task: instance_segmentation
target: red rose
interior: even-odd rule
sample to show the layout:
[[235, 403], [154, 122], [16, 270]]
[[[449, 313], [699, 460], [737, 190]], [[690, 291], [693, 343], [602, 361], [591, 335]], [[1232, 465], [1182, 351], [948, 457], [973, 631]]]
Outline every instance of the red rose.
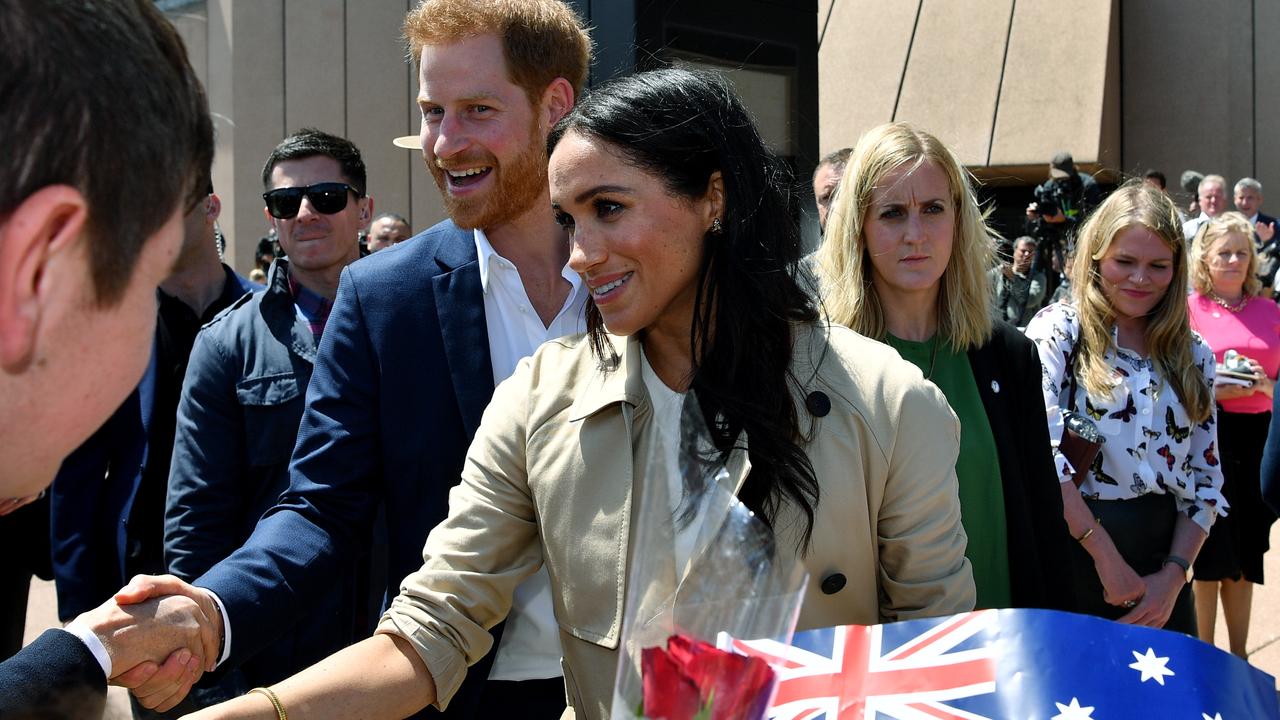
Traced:
[[645, 717], [657, 720], [693, 720], [701, 711], [709, 709], [711, 713], [701, 715], [712, 720], [756, 720], [765, 714], [775, 678], [774, 672], [763, 659], [720, 650], [707, 643], [681, 635], [669, 637], [667, 649], [649, 648], [642, 651], [642, 665]]

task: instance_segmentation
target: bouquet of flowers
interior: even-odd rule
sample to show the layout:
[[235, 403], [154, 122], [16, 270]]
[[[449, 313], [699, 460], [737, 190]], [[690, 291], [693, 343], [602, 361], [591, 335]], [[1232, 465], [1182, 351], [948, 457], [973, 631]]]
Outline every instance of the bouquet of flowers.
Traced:
[[792, 549], [778, 546], [769, 528], [736, 498], [737, 484], [745, 475], [745, 449], [733, 451], [727, 467], [719, 461], [692, 393], [687, 394], [679, 428], [660, 428], [649, 476], [637, 478], [640, 508], [633, 521], [633, 560], [629, 572], [624, 621], [611, 717], [662, 720], [756, 720], [764, 717], [777, 680], [767, 662], [732, 651], [723, 636], [775, 639], [786, 644], [794, 630], [808, 574]]

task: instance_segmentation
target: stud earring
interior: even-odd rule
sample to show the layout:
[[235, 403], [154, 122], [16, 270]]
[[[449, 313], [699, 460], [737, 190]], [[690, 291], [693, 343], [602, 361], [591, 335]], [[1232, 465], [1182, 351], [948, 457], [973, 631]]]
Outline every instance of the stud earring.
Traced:
[[710, 234], [720, 236], [723, 232], [723, 226], [721, 221], [719, 217], [714, 218], [709, 230]]

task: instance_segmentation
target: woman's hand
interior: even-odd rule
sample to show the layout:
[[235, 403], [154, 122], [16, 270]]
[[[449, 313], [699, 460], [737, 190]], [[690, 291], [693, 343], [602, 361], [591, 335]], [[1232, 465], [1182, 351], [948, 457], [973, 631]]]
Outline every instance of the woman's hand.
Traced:
[[1163, 627], [1169, 620], [1176, 600], [1186, 580], [1185, 573], [1175, 563], [1166, 563], [1158, 572], [1142, 577], [1146, 587], [1146, 594], [1129, 613], [1118, 619], [1118, 622], [1157, 628]]
[[1095, 558], [1095, 567], [1103, 587], [1104, 601], [1117, 607], [1126, 607], [1128, 603], [1140, 603], [1148, 592], [1146, 582], [1115, 552], [1106, 554], [1099, 558]]
[[1268, 397], [1273, 397], [1275, 381], [1268, 377], [1264, 369], [1260, 363], [1252, 358], [1246, 358], [1254, 375], [1259, 378], [1254, 383], [1251, 389], [1255, 392], [1262, 393]]

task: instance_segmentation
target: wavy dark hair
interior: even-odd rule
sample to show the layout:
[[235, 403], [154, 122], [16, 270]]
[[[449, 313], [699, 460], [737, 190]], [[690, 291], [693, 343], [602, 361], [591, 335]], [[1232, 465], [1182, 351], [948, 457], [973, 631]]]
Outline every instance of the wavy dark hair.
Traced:
[[[784, 499], [793, 503], [807, 519], [800, 545], [807, 551], [819, 494], [817, 477], [801, 445], [804, 440], [791, 390], [792, 323], [817, 321], [817, 309], [796, 281], [802, 246], [793, 206], [795, 178], [764, 144], [745, 107], [720, 75], [668, 67], [613, 80], [592, 91], [555, 126], [548, 139], [548, 155], [569, 132], [608, 142], [633, 166], [661, 179], [672, 196], [693, 199], [705, 195], [711, 176], [720, 170], [724, 185], [723, 232], [706, 236], [689, 341], [693, 359], [692, 389], [722, 460], [743, 431], [749, 439], [750, 473], [738, 497], [772, 528]], [[586, 320], [593, 350], [605, 369], [617, 366], [599, 310], [589, 301]]]

